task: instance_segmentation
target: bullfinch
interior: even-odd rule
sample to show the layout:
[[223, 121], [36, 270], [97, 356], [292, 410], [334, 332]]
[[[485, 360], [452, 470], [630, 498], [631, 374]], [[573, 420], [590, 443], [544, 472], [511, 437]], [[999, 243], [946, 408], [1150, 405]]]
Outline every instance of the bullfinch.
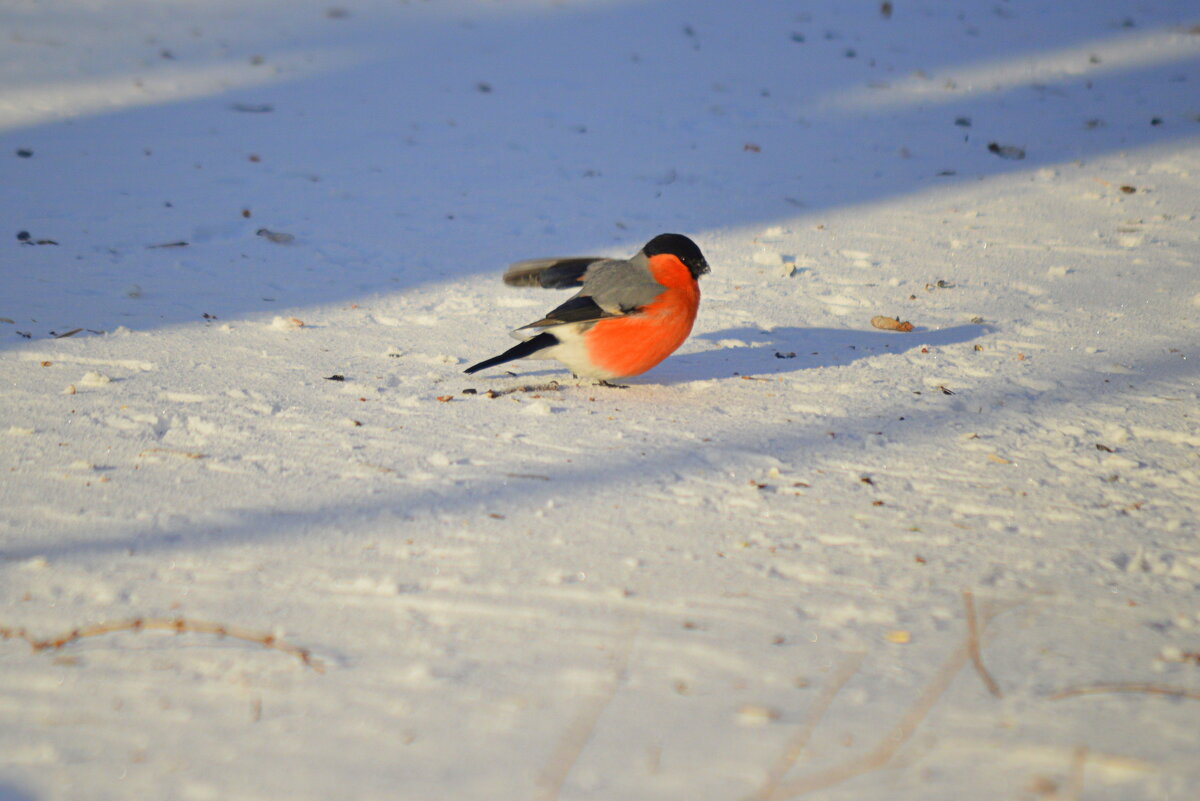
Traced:
[[502, 280], [510, 286], [535, 286], [558, 289], [579, 288], [576, 294], [543, 317], [512, 332], [521, 342], [503, 353], [473, 365], [464, 371], [469, 374], [517, 359], [554, 359], [566, 365], [575, 375], [604, 381], [640, 375], [661, 362], [685, 341], [694, 325], [700, 298], [698, 278], [710, 269], [698, 246], [687, 236], [665, 232], [651, 239], [637, 254], [627, 260], [596, 257], [547, 258], [516, 262], [509, 267]]

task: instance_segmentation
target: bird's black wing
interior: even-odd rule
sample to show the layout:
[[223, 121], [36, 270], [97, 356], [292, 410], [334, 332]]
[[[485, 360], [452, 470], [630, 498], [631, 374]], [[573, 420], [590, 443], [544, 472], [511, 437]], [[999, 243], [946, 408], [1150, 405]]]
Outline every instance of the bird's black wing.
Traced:
[[557, 289], [576, 288], [582, 284], [590, 267], [599, 262], [608, 261], [603, 257], [568, 257], [566, 258], [549, 258], [520, 261], [510, 265], [503, 277], [505, 284], [512, 286], [533, 286]]
[[520, 330], [548, 327], [567, 323], [590, 322], [621, 315], [607, 311], [600, 307], [591, 296], [577, 295], [554, 309], [539, 320], [524, 326]]

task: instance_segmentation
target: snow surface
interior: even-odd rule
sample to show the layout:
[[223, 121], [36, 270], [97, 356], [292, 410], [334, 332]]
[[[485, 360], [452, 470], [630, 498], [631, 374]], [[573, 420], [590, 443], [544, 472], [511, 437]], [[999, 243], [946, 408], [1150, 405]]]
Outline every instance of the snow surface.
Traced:
[[[0, 216], [8, 225], [0, 291], [0, 625], [44, 638], [103, 620], [185, 617], [270, 633], [311, 651], [323, 674], [282, 651], [199, 633], [111, 633], [35, 654], [19, 637], [0, 642], [0, 800], [49, 799], [1194, 799], [1200, 796], [1200, 277], [1200, 11], [1193, 2], [984, 0], [879, 2], [680, 0], [447, 1], [10, 0], [0, 12]], [[623, 390], [588, 386], [533, 361], [467, 378], [460, 369], [511, 344], [506, 334], [564, 297], [500, 284], [508, 261], [548, 255], [627, 255], [664, 230], [691, 234], [712, 264], [695, 333], [679, 353]], [[1003, 696], [994, 698], [967, 657], [966, 589], [980, 612], [982, 659]], [[1129, 682], [1193, 696], [1114, 691], [1053, 699], [1060, 690]], [[912, 334], [872, 329], [876, 314], [914, 322]], [[485, 396], [558, 378], [561, 387]]]

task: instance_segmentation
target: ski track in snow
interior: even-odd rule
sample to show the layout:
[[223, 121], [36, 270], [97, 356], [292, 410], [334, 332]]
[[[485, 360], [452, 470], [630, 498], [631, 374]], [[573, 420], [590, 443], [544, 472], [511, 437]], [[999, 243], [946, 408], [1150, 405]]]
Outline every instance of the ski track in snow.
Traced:
[[[18, 638], [0, 641], [0, 799], [762, 798], [771, 772], [846, 659], [864, 655], [786, 775], [796, 782], [868, 754], [891, 733], [966, 636], [962, 590], [994, 618], [982, 634], [982, 658], [1004, 694], [994, 699], [967, 662], [891, 760], [804, 796], [825, 799], [1189, 799], [1200, 796], [1195, 694], [1200, 692], [1200, 192], [1200, 34], [1180, 3], [897, 3], [889, 17], [876, 4], [675, 2], [353, 3], [185, 3], [186, 14], [131, 0], [92, 7], [50, 0], [2, 13], [12, 34], [0, 43], [0, 204], [11, 229], [0, 313], [0, 625], [46, 637], [99, 621], [183, 617], [254, 629], [311, 650], [326, 672], [251, 643], [196, 634], [118, 633], [35, 654]], [[670, 229], [693, 235], [712, 264], [694, 336], [669, 360], [623, 389], [593, 386], [539, 361], [465, 377], [462, 367], [508, 346], [506, 333], [562, 296], [503, 287], [497, 277], [511, 259], [578, 252], [623, 255]], [[1052, 699], [1062, 689], [1116, 682], [1174, 687], [1191, 699], [1127, 692]], [[914, 322], [911, 334], [872, 329], [876, 314]]]

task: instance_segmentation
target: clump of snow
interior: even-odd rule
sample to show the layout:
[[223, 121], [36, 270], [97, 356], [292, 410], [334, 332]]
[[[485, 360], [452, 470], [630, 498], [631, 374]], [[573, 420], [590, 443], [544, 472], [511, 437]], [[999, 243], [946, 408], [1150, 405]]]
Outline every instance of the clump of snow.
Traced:
[[524, 405], [523, 412], [530, 415], [541, 416], [550, 415], [553, 409], [547, 401], [538, 399], [530, 402]]
[[275, 330], [286, 331], [294, 330], [304, 327], [304, 322], [296, 317], [291, 317], [275, 316], [270, 323], [270, 327]]

